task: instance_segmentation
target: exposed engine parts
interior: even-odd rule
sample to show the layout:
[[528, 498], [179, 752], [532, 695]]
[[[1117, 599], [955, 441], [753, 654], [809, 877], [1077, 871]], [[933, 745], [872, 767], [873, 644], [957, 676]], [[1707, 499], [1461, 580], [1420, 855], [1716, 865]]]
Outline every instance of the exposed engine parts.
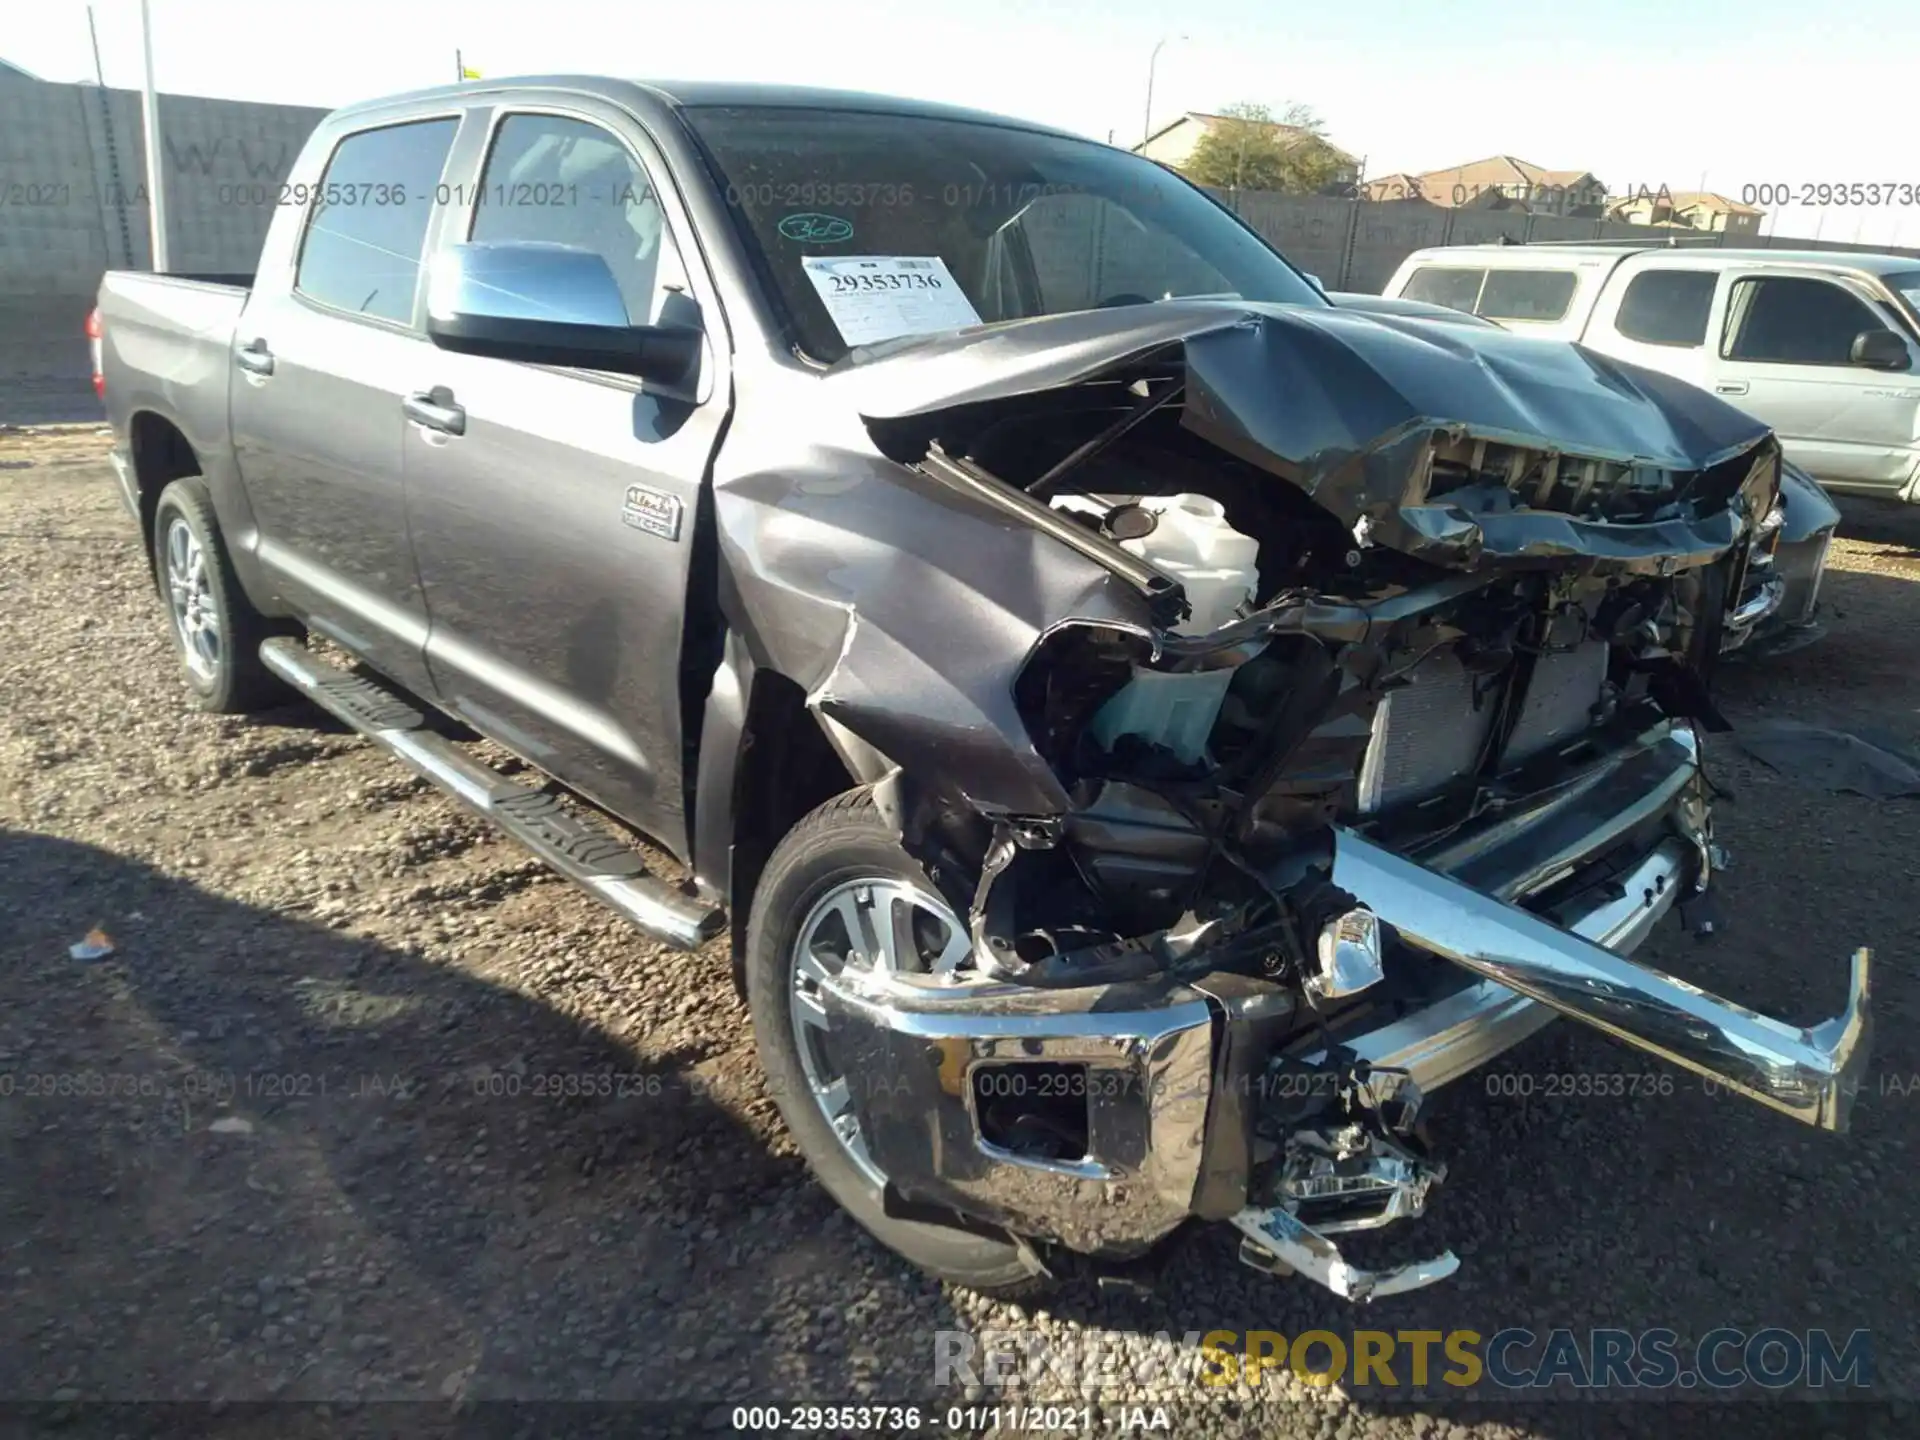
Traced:
[[1331, 1065], [1306, 1066], [1280, 1059], [1262, 1077], [1266, 1090], [1282, 1103], [1255, 1119], [1256, 1134], [1276, 1130], [1280, 1155], [1255, 1203], [1233, 1218], [1243, 1233], [1242, 1260], [1269, 1273], [1300, 1272], [1355, 1302], [1427, 1285], [1452, 1273], [1458, 1262], [1450, 1252], [1388, 1272], [1364, 1272], [1347, 1265], [1330, 1236], [1378, 1228], [1423, 1214], [1431, 1192], [1445, 1179], [1445, 1166], [1430, 1158], [1416, 1128], [1422, 1096], [1407, 1072], [1375, 1069], [1348, 1056]]
[[[1028, 390], [980, 384], [962, 405], [911, 410], [869, 427], [929, 481], [1050, 537], [1130, 590], [1127, 609], [1073, 598], [1034, 636], [1010, 688], [1031, 756], [1059, 788], [1051, 806], [996, 804], [969, 791], [920, 812], [916, 840], [970, 932], [973, 952], [951, 972], [871, 988], [852, 978], [827, 984], [827, 1006], [850, 1053], [905, 1077], [909, 1094], [868, 1101], [861, 1134], [903, 1204], [943, 1206], [1026, 1239], [1107, 1257], [1135, 1256], [1191, 1216], [1234, 1223], [1249, 1264], [1310, 1277], [1356, 1302], [1433, 1283], [1458, 1267], [1451, 1253], [1376, 1272], [1349, 1264], [1334, 1237], [1418, 1219], [1447, 1173], [1417, 1123], [1423, 1097], [1564, 1015], [1821, 1128], [1842, 1129], [1868, 1038], [1868, 958], [1856, 955], [1844, 1009], [1812, 1029], [1783, 1025], [1625, 957], [1673, 906], [1697, 913], [1715, 865], [1699, 734], [1722, 725], [1708, 693], [1715, 658], [1768, 592], [1748, 583], [1780, 485], [1777, 443], [1745, 418], [1556, 351], [1454, 363], [1454, 341], [1265, 313], [1209, 325]], [[1435, 356], [1475, 401], [1475, 421], [1432, 420], [1421, 367]], [[1308, 359], [1327, 362], [1348, 387], [1332, 394]]]

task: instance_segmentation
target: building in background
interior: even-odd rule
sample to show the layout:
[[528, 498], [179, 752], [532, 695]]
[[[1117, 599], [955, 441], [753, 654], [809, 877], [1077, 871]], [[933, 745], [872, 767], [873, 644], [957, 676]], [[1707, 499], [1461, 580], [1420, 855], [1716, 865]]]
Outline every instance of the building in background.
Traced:
[[1419, 176], [1405, 172], [1396, 172], [1363, 182], [1358, 188], [1359, 198], [1375, 201], [1420, 200], [1426, 198]]
[[0, 81], [12, 79], [35, 80], [39, 78], [22, 68], [0, 58]]
[[1607, 206], [1607, 187], [1590, 170], [1551, 170], [1506, 154], [1470, 163], [1412, 175], [1401, 173], [1370, 181], [1364, 188], [1370, 200], [1420, 198], [1439, 206], [1512, 210], [1571, 218], [1602, 218]]
[[[1246, 122], [1233, 117], [1201, 112], [1187, 112], [1153, 132], [1144, 142], [1133, 147], [1134, 151], [1176, 170], [1184, 169], [1197, 147], [1210, 130], [1223, 125]], [[1339, 160], [1341, 167], [1334, 182], [1341, 187], [1352, 186], [1360, 174], [1359, 158], [1322, 140]], [[1279, 122], [1267, 122], [1267, 128], [1283, 138], [1290, 137], [1296, 141], [1315, 138], [1309, 131]]]
[[1738, 236], [1758, 235], [1766, 212], [1714, 192], [1662, 192], [1643, 191], [1635, 196], [1610, 198], [1607, 209], [1608, 218], [1644, 225], [1680, 228]]

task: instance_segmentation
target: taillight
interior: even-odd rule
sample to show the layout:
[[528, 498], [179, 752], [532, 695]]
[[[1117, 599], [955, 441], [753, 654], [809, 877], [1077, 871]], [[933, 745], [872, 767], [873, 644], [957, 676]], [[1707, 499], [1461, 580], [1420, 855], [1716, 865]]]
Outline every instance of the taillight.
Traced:
[[96, 306], [88, 315], [85, 326], [85, 332], [90, 344], [93, 386], [98, 397], [104, 400], [105, 380], [103, 369], [103, 328], [99, 310]]

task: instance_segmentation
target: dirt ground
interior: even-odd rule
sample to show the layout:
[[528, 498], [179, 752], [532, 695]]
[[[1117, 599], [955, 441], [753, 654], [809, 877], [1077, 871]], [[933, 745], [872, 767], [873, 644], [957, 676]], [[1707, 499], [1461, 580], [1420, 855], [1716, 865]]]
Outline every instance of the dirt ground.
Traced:
[[[1916, 1038], [1920, 805], [1803, 790], [1720, 740], [1710, 752], [1733, 867], [1721, 881], [1731, 932], [1705, 947], [1666, 931], [1649, 951], [1659, 962], [1771, 1013], [1811, 1022], [1841, 1008], [1846, 953], [1867, 944], [1877, 953], [1875, 1065], [1847, 1137], [1819, 1134], [1564, 1023], [1431, 1102], [1452, 1174], [1417, 1243], [1461, 1255], [1454, 1280], [1356, 1312], [1317, 1288], [1248, 1271], [1218, 1229], [1174, 1241], [1152, 1299], [1074, 1289], [1043, 1312], [992, 1304], [925, 1280], [865, 1237], [810, 1183], [767, 1098], [721, 947], [685, 956], [655, 946], [360, 741], [300, 704], [255, 720], [190, 712], [132, 528], [117, 503], [99, 430], [0, 432], [0, 1403], [45, 1402], [39, 1420], [134, 1434], [158, 1411], [97, 1410], [98, 1402], [197, 1401], [187, 1433], [373, 1433], [395, 1420], [462, 1433], [555, 1433], [562, 1421], [663, 1434], [667, 1417], [724, 1432], [735, 1402], [922, 1403], [934, 1416], [983, 1393], [933, 1385], [935, 1333], [1027, 1327], [1062, 1345], [1102, 1339], [1171, 1368], [1198, 1330], [1670, 1328], [1688, 1343], [1721, 1326], [1872, 1331], [1871, 1389], [1724, 1415], [1745, 1434], [1911, 1434], [1920, 1366], [1913, 1327], [1920, 1263], [1910, 1185], [1920, 1151], [1920, 1039]], [[1725, 672], [1719, 693], [1735, 722], [1765, 714], [1886, 730], [1920, 746], [1920, 513], [1851, 509], [1826, 582], [1831, 634], [1813, 649]], [[1256, 1395], [1210, 1399], [1164, 1373], [1106, 1391], [1091, 1428], [1111, 1431], [1121, 1402], [1165, 1405], [1179, 1433], [1408, 1437], [1691, 1433], [1689, 1391], [1626, 1403], [1457, 1401], [1441, 1387], [1353, 1392], [1272, 1380]], [[1668, 1075], [1635, 1099], [1546, 1094], [1548, 1076]], [[89, 963], [68, 948], [99, 926], [116, 949]], [[499, 1401], [567, 1403], [570, 1408], [512, 1412]], [[682, 1403], [644, 1413], [593, 1402]]]

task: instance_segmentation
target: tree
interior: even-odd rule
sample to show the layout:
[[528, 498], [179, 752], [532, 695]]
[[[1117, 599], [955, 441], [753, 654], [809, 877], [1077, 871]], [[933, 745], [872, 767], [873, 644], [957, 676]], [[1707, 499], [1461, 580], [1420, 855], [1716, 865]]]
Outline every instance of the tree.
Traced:
[[1324, 137], [1325, 122], [1309, 105], [1291, 102], [1277, 119], [1266, 106], [1243, 102], [1225, 107], [1209, 126], [1181, 170], [1195, 183], [1220, 189], [1270, 191], [1295, 194], [1321, 193], [1338, 181], [1344, 162]]

